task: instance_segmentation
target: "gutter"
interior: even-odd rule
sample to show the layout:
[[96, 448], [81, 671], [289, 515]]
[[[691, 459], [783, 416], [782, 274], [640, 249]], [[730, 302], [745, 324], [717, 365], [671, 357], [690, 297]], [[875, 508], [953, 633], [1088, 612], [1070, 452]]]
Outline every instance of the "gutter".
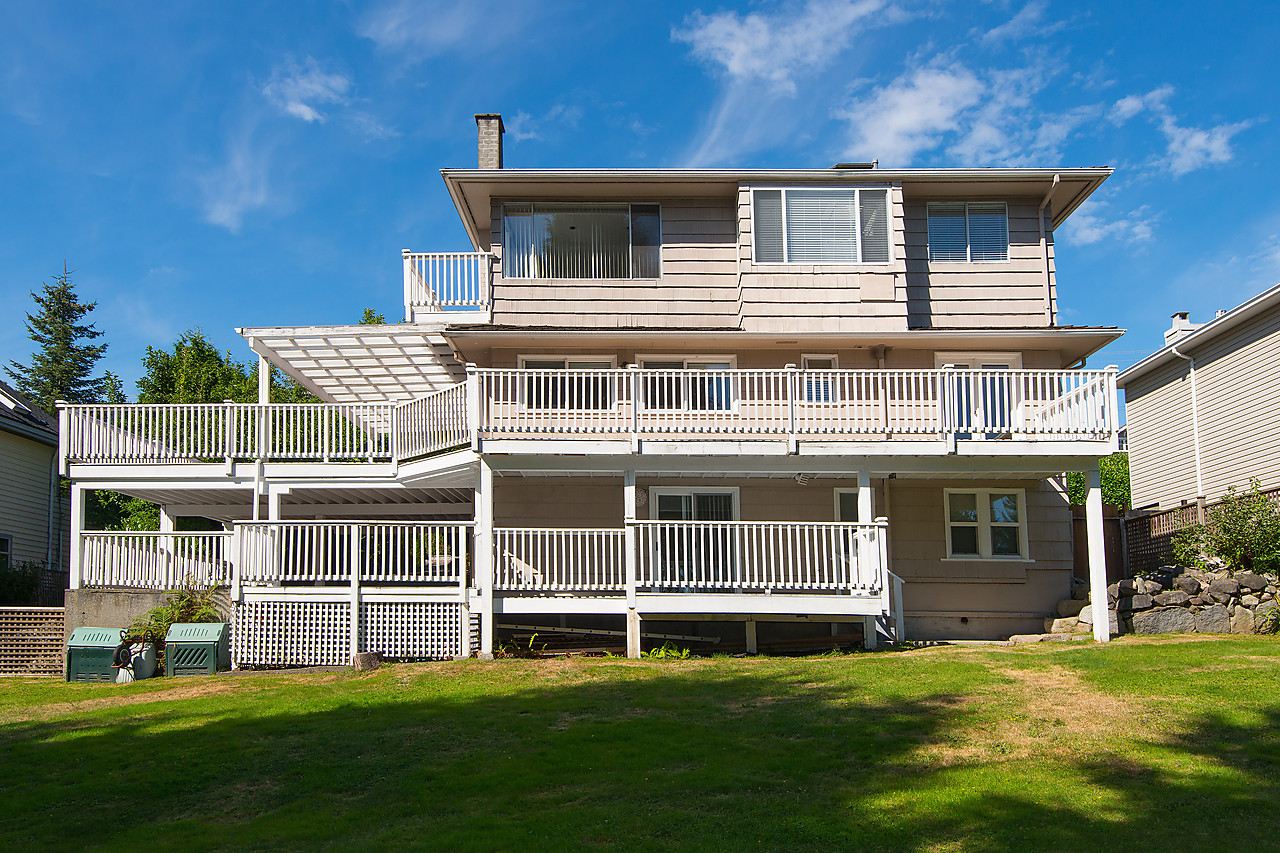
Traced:
[[1179, 352], [1176, 343], [1168, 347], [1171, 353], [1179, 358], [1186, 360], [1189, 364], [1191, 407], [1194, 455], [1197, 489], [1197, 496], [1203, 497], [1205, 493], [1202, 475], [1202, 463], [1200, 433], [1198, 415], [1198, 407], [1196, 377], [1196, 369], [1194, 357]]

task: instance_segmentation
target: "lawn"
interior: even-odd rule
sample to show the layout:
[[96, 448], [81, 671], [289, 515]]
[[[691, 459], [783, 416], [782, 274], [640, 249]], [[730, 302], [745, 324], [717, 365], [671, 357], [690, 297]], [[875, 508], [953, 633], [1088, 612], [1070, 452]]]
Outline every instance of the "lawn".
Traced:
[[1280, 847], [1280, 641], [1270, 638], [1153, 641], [1128, 638], [1106, 646], [948, 647], [800, 659], [561, 660], [389, 665], [373, 673], [284, 671], [106, 686], [0, 679], [0, 849], [238, 849], [645, 850], [1236, 850]]

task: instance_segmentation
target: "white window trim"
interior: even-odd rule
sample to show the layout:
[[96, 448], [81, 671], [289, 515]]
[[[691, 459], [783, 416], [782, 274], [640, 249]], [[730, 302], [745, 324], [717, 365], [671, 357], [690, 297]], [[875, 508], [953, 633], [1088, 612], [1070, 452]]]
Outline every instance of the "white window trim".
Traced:
[[[535, 201], [511, 199], [497, 202], [499, 207], [499, 219], [505, 230], [505, 209], [508, 204], [516, 205], [521, 204], [598, 204], [605, 205], [609, 204], [626, 205], [628, 213], [629, 248], [635, 248], [631, 241], [631, 208], [636, 205], [654, 205], [658, 207], [659, 243], [659, 274], [656, 278], [638, 277], [598, 279], [546, 278], [511, 277], [506, 274], [506, 263], [501, 263], [499, 269], [501, 277], [504, 281], [517, 282], [527, 282], [618, 281], [661, 281], [665, 276], [664, 243], [665, 232], [662, 202], [655, 201], [628, 201], [622, 202], [600, 201]], [[499, 232], [498, 246], [505, 246], [505, 232]]]
[[940, 351], [935, 353], [935, 367], [957, 366], [966, 369], [982, 369], [976, 365], [983, 363], [995, 363], [1007, 365], [1009, 369], [1018, 370], [1022, 369], [1022, 352], [992, 352], [960, 351], [950, 352]]
[[[840, 403], [838, 398], [839, 384], [834, 382], [830, 383], [829, 387], [828, 400], [808, 400], [808, 381], [804, 379], [805, 383], [801, 391], [803, 395], [803, 404], [810, 406], [828, 406]], [[838, 358], [837, 354], [826, 354], [810, 353], [801, 355], [801, 368], [803, 372], [809, 370], [808, 361], [812, 359], [828, 359], [832, 362], [831, 370], [839, 370]]]
[[[829, 267], [852, 266], [867, 267], [879, 270], [895, 264], [894, 239], [893, 193], [890, 184], [880, 185], [860, 185], [855, 187], [807, 186], [763, 186], [750, 188], [750, 213], [752, 244], [751, 263], [755, 267], [808, 266], [820, 266]], [[853, 261], [793, 261], [786, 259], [789, 254], [786, 238], [786, 192], [792, 190], [850, 190], [886, 190], [886, 200], [888, 259], [884, 262], [865, 262], [861, 260], [862, 250], [860, 196], [855, 204], [855, 230], [857, 235], [859, 260]], [[755, 194], [760, 191], [782, 191], [782, 220], [784, 261], [758, 261], [757, 237], [758, 231], [755, 213]]]
[[[571, 361], [589, 361], [608, 362], [609, 366], [600, 370], [617, 370], [618, 360], [617, 355], [576, 355], [550, 354], [544, 355], [530, 354], [517, 356], [518, 368], [522, 370], [538, 368], [526, 368], [528, 361], [564, 361], [566, 365]], [[621, 404], [617, 394], [613, 393], [612, 405], [607, 408], [581, 408], [561, 407], [551, 408], [530, 406], [525, 394], [526, 385], [520, 381], [518, 390], [520, 395], [519, 405], [522, 410], [533, 412], [579, 413], [596, 413], [608, 411], [616, 411]]]
[[[1009, 221], [1008, 203], [1004, 201], [963, 202], [957, 201], [935, 201], [926, 203], [926, 257], [929, 264], [1009, 264], [1012, 259], [1010, 250], [1012, 243]], [[930, 219], [928, 208], [936, 204], [964, 204], [965, 208], [966, 240], [966, 260], [933, 260], [930, 255], [930, 240], [928, 230]], [[1006, 231], [1006, 255], [1005, 259], [972, 260], [972, 246], [969, 237], [969, 207], [971, 203], [984, 204], [1004, 204]]]
[[[1025, 488], [944, 488], [943, 515], [946, 549], [945, 561], [976, 562], [1033, 562], [1029, 555], [1029, 538]], [[990, 510], [989, 499], [991, 494], [1016, 494], [1018, 507], [1019, 548], [1021, 553], [1017, 556], [992, 555]], [[950, 498], [952, 494], [975, 494], [977, 498], [977, 526], [979, 555], [954, 554], [952, 546], [950, 511]]]
[[[729, 367], [724, 369], [737, 370], [737, 355], [710, 355], [700, 354], [696, 355], [660, 354], [636, 354], [635, 363], [644, 371], [646, 361], [679, 361], [683, 364], [682, 370], [697, 369], [688, 367], [689, 364], [728, 362]], [[683, 408], [658, 408], [645, 405], [642, 411], [659, 413], [690, 412], [696, 414], [705, 410], [689, 409], [686, 398]], [[714, 411], [737, 413], [740, 411], [740, 395], [735, 381], [730, 389], [731, 405], [728, 410], [709, 410]]]
[[740, 504], [740, 487], [702, 487], [650, 486], [648, 490], [649, 497], [648, 504], [650, 520], [657, 520], [659, 497], [675, 495], [679, 496], [688, 495], [729, 494], [732, 499], [732, 505], [733, 521], [741, 521]]
[[[837, 487], [833, 489], [833, 502], [834, 506], [833, 515], [833, 520], [840, 523], [866, 523], [859, 519], [847, 520], [841, 518], [840, 511], [840, 498], [842, 494], [852, 494], [856, 496], [859, 490], [857, 487]], [[872, 497], [874, 503], [874, 491]], [[874, 507], [872, 514], [874, 519]]]

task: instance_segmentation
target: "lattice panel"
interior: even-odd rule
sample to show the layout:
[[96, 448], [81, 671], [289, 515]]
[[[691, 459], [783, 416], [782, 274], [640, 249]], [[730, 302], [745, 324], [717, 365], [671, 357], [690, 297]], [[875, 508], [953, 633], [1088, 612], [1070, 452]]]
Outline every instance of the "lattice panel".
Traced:
[[463, 653], [461, 638], [461, 605], [451, 603], [390, 602], [368, 602], [361, 605], [361, 646], [363, 650], [381, 652], [385, 658], [402, 659], [450, 659]]
[[61, 675], [63, 666], [63, 630], [64, 610], [60, 608], [0, 608], [0, 675]]
[[346, 665], [350, 657], [350, 604], [340, 602], [256, 601], [242, 602], [236, 606], [233, 627], [233, 648], [238, 665]]

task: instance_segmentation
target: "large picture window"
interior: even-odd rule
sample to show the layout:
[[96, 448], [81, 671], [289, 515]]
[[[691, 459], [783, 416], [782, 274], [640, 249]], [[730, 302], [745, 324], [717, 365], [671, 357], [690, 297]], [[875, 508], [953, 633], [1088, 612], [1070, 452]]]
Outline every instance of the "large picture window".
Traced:
[[1008, 260], [1009, 240], [1007, 206], [1002, 202], [965, 203], [960, 201], [928, 204], [928, 245], [930, 261], [987, 262]]
[[1025, 501], [1025, 492], [1021, 490], [981, 489], [948, 489], [945, 493], [947, 520], [946, 525], [948, 556], [954, 559], [1018, 559], [1027, 557], [1027, 535]]
[[888, 189], [757, 189], [753, 191], [753, 211], [756, 263], [831, 263], [888, 264], [889, 259]]
[[661, 233], [660, 208], [658, 204], [556, 203], [511, 203], [503, 206], [503, 277], [511, 279], [655, 279], [661, 276]]

